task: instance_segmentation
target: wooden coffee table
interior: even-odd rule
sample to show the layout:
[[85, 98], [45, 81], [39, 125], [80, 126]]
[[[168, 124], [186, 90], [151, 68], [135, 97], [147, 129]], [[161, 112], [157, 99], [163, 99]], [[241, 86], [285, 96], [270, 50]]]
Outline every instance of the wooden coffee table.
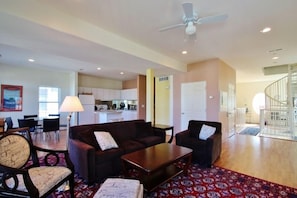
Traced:
[[[192, 156], [192, 149], [187, 148], [167, 143], [163, 143], [157, 145], [127, 154], [126, 154], [121, 157], [123, 166], [125, 172], [125, 176], [129, 176], [128, 171], [129, 168], [134, 168], [140, 170], [140, 175], [138, 179], [143, 183], [144, 189], [145, 191], [150, 192], [160, 185], [164, 183], [175, 176], [182, 173], [187, 174], [188, 166], [190, 165]], [[181, 168], [176, 166], [175, 163], [183, 159], [187, 160], [185, 166]]]

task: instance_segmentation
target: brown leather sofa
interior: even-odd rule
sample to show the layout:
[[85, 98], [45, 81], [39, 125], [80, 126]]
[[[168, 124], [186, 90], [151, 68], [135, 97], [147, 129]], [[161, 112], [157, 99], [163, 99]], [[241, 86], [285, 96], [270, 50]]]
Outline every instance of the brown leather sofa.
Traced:
[[[154, 130], [150, 122], [146, 122], [143, 120], [134, 120], [130, 121], [125, 121], [99, 124], [79, 125], [70, 127], [69, 151], [71, 159], [75, 168], [75, 172], [89, 184], [91, 184], [96, 181], [102, 181], [107, 177], [119, 175], [122, 167], [121, 160], [121, 155], [128, 153], [164, 142], [165, 142], [166, 133]], [[119, 147], [110, 149], [103, 151], [100, 149], [93, 131], [102, 131], [109, 132]]]
[[[222, 142], [221, 123], [217, 122], [190, 120], [188, 125], [188, 129], [184, 131], [180, 132], [175, 135], [176, 139], [176, 145], [182, 146], [193, 149], [192, 157], [193, 163], [197, 163], [203, 167], [211, 167], [211, 166], [219, 157], [221, 153]], [[205, 140], [203, 140], [199, 139], [199, 134], [203, 124], [216, 128], [215, 133], [211, 136]]]

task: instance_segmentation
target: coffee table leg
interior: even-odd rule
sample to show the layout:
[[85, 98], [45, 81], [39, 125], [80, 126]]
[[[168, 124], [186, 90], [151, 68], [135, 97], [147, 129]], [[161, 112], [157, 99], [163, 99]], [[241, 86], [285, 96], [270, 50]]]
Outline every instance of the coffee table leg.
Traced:
[[126, 164], [124, 160], [120, 161], [122, 162], [122, 167], [124, 176], [127, 177], [128, 175], [128, 169]]
[[191, 154], [187, 157], [188, 159], [184, 167], [183, 166], [183, 171], [186, 176], [188, 175], [188, 169], [192, 161], [192, 154]]

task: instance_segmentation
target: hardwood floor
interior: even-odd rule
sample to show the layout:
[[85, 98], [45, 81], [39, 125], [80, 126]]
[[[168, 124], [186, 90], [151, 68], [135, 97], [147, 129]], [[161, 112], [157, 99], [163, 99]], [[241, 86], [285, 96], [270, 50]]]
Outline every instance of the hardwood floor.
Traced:
[[[221, 157], [215, 163], [215, 165], [231, 170], [265, 180], [295, 188], [297, 188], [297, 142], [293, 141], [276, 139], [264, 137], [253, 136], [236, 134], [223, 142]], [[65, 141], [66, 137], [66, 130], [60, 130], [60, 139], [58, 142], [54, 137], [53, 132], [50, 137], [43, 138], [41, 134], [39, 134], [35, 137], [33, 137], [34, 144], [46, 148], [61, 149], [65, 149], [66, 145]]]
[[297, 188], [297, 142], [295, 141], [276, 139], [264, 137], [236, 134], [223, 142], [221, 157], [216, 161], [215, 165], [251, 176], [287, 186]]

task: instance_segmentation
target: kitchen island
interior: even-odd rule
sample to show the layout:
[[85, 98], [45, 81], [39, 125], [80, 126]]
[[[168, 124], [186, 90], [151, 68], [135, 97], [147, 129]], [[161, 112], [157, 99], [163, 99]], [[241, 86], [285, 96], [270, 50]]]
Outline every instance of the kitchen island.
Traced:
[[107, 110], [105, 111], [96, 111], [96, 119], [97, 123], [102, 123], [113, 122], [120, 121], [124, 120], [122, 113], [122, 111], [120, 110]]

